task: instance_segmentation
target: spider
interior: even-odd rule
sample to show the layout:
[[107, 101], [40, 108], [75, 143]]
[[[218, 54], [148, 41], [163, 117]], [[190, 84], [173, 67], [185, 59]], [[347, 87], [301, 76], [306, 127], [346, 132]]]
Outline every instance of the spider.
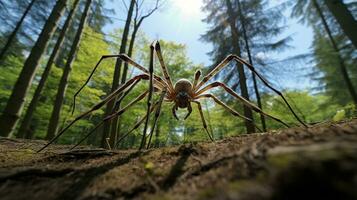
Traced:
[[[147, 146], [149, 148], [153, 131], [159, 118], [163, 102], [173, 102], [172, 113], [175, 118], [179, 120], [176, 114], [177, 108], [186, 109], [188, 112], [184, 118], [187, 119], [190, 115], [192, 111], [192, 103], [196, 104], [200, 115], [203, 127], [209, 138], [213, 141], [213, 137], [208, 130], [199, 99], [211, 98], [216, 103], [224, 108], [232, 114], [249, 122], [253, 121], [246, 117], [227, 105], [212, 94], [205, 92], [218, 87], [222, 88], [236, 99], [251, 109], [276, 121], [283, 124], [284, 126], [289, 127], [285, 122], [271, 115], [264, 112], [258, 107], [239, 95], [232, 89], [223, 83], [218, 81], [205, 85], [209, 80], [226, 66], [230, 62], [234, 60], [246, 66], [269, 88], [281, 97], [297, 120], [306, 127], [305, 123], [298, 117], [281, 92], [272, 87], [254, 68], [253, 66], [236, 55], [232, 54], [227, 56], [224, 60], [217, 65], [206, 75], [200, 81], [201, 73], [198, 69], [194, 75], [194, 79], [193, 83], [186, 79], [180, 79], [174, 84], [173, 84], [163, 59], [160, 45], [158, 41], [154, 41], [150, 47], [150, 61], [148, 70], [144, 67], [136, 62], [125, 54], [111, 55], [105, 55], [100, 58], [93, 70], [84, 84], [77, 92], [74, 96], [73, 109], [74, 111], [76, 97], [87, 84], [90, 80], [97, 68], [104, 59], [111, 58], [118, 58], [140, 70], [142, 74], [136, 75], [120, 86], [106, 97], [100, 102], [87, 111], [78, 116], [63, 129], [50, 141], [43, 147], [38, 152], [43, 150], [57, 139], [69, 128], [77, 121], [87, 116], [94, 111], [99, 109], [106, 104], [119, 96], [118, 103], [141, 81], [144, 80], [149, 80], [149, 89], [142, 93], [121, 109], [117, 110], [114, 109], [113, 113], [106, 117], [97, 125], [82, 139], [71, 149], [73, 149], [86, 139], [92, 133], [105, 122], [123, 114], [129, 108], [147, 96], [147, 110], [146, 115], [139, 120], [132, 128], [117, 141], [117, 144], [134, 130], [138, 128], [141, 124], [145, 122], [140, 149], [146, 144], [147, 132], [150, 114], [155, 111], [153, 125], [148, 135], [149, 139]], [[161, 68], [163, 74], [163, 78], [154, 74], [154, 57], [155, 51], [159, 60]], [[161, 93], [159, 100], [152, 104], [152, 95], [157, 92]]]

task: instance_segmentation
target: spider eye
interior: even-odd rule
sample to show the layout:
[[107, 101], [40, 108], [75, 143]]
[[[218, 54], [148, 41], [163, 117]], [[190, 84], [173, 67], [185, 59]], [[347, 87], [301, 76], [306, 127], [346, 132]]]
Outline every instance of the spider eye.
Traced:
[[178, 95], [178, 97], [184, 97], [188, 96], [186, 92], [179, 92]]

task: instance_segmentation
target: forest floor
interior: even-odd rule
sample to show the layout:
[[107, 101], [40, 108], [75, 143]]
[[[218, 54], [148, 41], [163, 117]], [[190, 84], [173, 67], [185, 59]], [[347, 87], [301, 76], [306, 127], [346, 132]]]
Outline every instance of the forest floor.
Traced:
[[91, 149], [87, 147], [81, 147], [77, 150], [68, 152], [69, 146], [61, 145], [51, 145], [45, 152], [36, 154], [35, 151], [44, 145], [46, 141], [34, 140], [24, 140], [0, 138], [0, 196], [1, 200], [14, 199], [18, 200], [47, 199], [53, 200], [76, 199], [357, 199], [357, 119], [347, 121], [315, 125], [307, 129], [303, 128], [293, 128], [265, 133], [245, 135], [227, 138], [213, 143], [207, 142], [155, 149], [140, 152], [135, 150], [108, 151], [101, 149]]

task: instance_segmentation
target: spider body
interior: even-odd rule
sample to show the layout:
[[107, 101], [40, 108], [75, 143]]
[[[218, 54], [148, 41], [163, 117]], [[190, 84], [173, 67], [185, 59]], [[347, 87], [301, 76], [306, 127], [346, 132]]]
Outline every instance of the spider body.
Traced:
[[189, 80], [185, 79], [181, 79], [177, 81], [174, 87], [175, 95], [175, 99], [174, 101], [177, 107], [181, 108], [185, 108], [189, 107], [190, 104], [190, 100], [194, 98], [192, 98], [193, 91], [192, 84]]
[[[140, 124], [145, 123], [140, 149], [146, 144], [146, 137], [150, 114], [155, 111], [154, 119], [154, 123], [149, 133], [150, 137], [147, 146], [149, 148], [154, 129], [160, 116], [161, 108], [163, 102], [173, 102], [172, 113], [177, 120], [176, 111], [179, 108], [187, 108], [188, 112], [185, 119], [189, 116], [192, 111], [191, 103], [195, 103], [199, 111], [203, 126], [209, 138], [213, 141], [213, 138], [209, 132], [204, 117], [200, 101], [199, 100], [209, 98], [235, 116], [243, 119], [246, 123], [251, 123], [259, 130], [260, 130], [253, 122], [253, 120], [242, 115], [237, 111], [227, 105], [217, 97], [209, 92], [212, 88], [220, 88], [229, 94], [246, 107], [283, 124], [288, 127], [288, 125], [279, 119], [271, 115], [264, 112], [258, 107], [246, 99], [242, 97], [229, 87], [221, 82], [215, 82], [208, 84], [206, 83], [233, 60], [242, 64], [248, 68], [254, 74], [269, 88], [281, 97], [295, 117], [300, 123], [307, 127], [299, 118], [281, 93], [270, 85], [254, 68], [251, 64], [235, 55], [229, 55], [200, 80], [201, 72], [197, 71], [194, 76], [194, 80], [193, 85], [188, 79], [179, 79], [173, 87], [171, 79], [163, 59], [160, 45], [158, 41], [154, 41], [151, 46], [150, 57], [149, 70], [144, 67], [133, 60], [125, 54], [111, 55], [104, 55], [97, 63], [89, 77], [85, 83], [74, 96], [74, 101], [73, 105], [75, 105], [75, 98], [88, 82], [103, 59], [110, 58], [118, 58], [140, 70], [141, 74], [131, 78], [111, 93], [100, 102], [87, 111], [78, 116], [63, 129], [48, 143], [42, 148], [38, 152], [42, 151], [59, 137], [71, 126], [77, 121], [89, 115], [94, 111], [99, 109], [106, 104], [115, 100], [116, 97], [120, 96], [120, 100], [126, 97], [129, 92], [133, 89], [138, 82], [149, 80], [149, 89], [138, 96], [125, 106], [118, 110], [113, 110], [112, 114], [105, 117], [102, 122], [96, 126], [76, 145], [72, 149], [89, 137], [93, 132], [107, 121], [122, 114], [133, 105], [148, 96], [147, 101], [147, 110], [146, 115], [141, 118], [132, 128], [117, 141], [117, 145], [128, 135], [140, 126]], [[154, 55], [155, 51], [160, 63], [161, 69], [163, 73], [163, 78], [157, 75], [153, 74], [154, 70]], [[151, 102], [153, 93], [161, 93], [159, 100], [153, 104]]]

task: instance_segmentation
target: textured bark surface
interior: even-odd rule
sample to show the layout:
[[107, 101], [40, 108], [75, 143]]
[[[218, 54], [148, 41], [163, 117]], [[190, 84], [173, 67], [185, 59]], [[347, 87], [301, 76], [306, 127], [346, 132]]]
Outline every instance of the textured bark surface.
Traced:
[[104, 199], [357, 199], [357, 175], [357, 119], [345, 122], [320, 124], [310, 128], [293, 128], [265, 133], [244, 135], [229, 138], [213, 143], [204, 143], [187, 144], [179, 146], [155, 149], [139, 152], [135, 150], [109, 151], [102, 149], [92, 149], [85, 147], [69, 152], [69, 146], [59, 145], [51, 145], [45, 153], [35, 154], [34, 151], [45, 145], [45, 141], [0, 139], [0, 193], [1, 199]]

